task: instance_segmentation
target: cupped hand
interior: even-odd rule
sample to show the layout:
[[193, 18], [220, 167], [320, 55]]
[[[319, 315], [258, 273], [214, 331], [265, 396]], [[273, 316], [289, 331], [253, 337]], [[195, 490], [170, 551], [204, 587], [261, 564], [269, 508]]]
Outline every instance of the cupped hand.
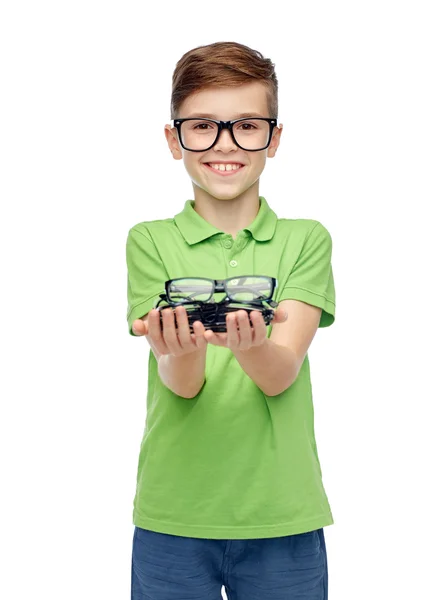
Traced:
[[[206, 330], [204, 334], [206, 341], [213, 345], [226, 347], [232, 350], [239, 350], [244, 351], [263, 344], [267, 337], [267, 328], [263, 317], [260, 311], [255, 310], [250, 313], [250, 319], [247, 310], [240, 310], [226, 315], [226, 324], [227, 332], [214, 332], [210, 330]], [[274, 317], [270, 324], [281, 323], [286, 321], [288, 316], [286, 312], [282, 307], [278, 307], [274, 312]]]
[[152, 310], [148, 313], [147, 318], [135, 320], [132, 325], [133, 333], [138, 336], [146, 335], [149, 339], [150, 346], [156, 349], [160, 355], [171, 354], [174, 356], [180, 356], [203, 349], [207, 346], [207, 341], [204, 335], [205, 329], [201, 321], [196, 321], [192, 324], [194, 333], [191, 334], [187, 312], [184, 306], [177, 306], [174, 311], [172, 308], [166, 308], [162, 310], [162, 330], [160, 320], [160, 311], [155, 309]]

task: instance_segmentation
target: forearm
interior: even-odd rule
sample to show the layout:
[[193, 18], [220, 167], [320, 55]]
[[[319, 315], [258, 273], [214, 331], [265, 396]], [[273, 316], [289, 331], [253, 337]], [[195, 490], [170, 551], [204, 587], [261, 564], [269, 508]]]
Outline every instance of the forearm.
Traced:
[[288, 388], [295, 380], [298, 375], [301, 364], [298, 360], [296, 355], [288, 348], [277, 344], [268, 338], [264, 342], [261, 346], [255, 346], [246, 351], [234, 350], [233, 353], [240, 365], [246, 373], [263, 392], [269, 396], [274, 396], [279, 394]]
[[205, 381], [205, 368], [207, 347], [183, 356], [176, 357], [171, 354], [159, 356], [158, 365], [158, 369], [159, 375], [164, 385], [176, 394], [185, 398], [192, 398], [196, 396], [201, 389]]

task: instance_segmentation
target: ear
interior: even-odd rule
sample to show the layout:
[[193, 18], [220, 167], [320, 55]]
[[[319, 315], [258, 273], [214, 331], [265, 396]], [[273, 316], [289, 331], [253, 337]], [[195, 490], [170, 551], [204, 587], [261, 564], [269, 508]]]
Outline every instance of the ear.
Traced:
[[276, 126], [274, 129], [272, 136], [271, 142], [267, 150], [267, 157], [270, 158], [274, 157], [278, 148], [280, 142], [280, 138], [283, 130], [283, 124], [280, 124], [280, 126]]
[[164, 128], [164, 132], [168, 143], [169, 148], [175, 160], [179, 160], [182, 159], [182, 150], [180, 145], [176, 128], [175, 128], [168, 124], [166, 124]]

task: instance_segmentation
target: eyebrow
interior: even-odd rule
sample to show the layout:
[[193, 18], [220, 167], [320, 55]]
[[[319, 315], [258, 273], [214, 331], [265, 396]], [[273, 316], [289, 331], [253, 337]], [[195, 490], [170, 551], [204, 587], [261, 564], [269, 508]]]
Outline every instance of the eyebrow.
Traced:
[[[193, 113], [186, 118], [199, 118], [203, 117], [204, 118], [208, 118], [218, 120], [217, 116], [213, 114], [203, 113]], [[234, 116], [231, 120], [248, 117], [260, 117], [265, 118], [261, 114], [254, 112], [250, 112], [246, 113], [241, 113], [237, 115]]]

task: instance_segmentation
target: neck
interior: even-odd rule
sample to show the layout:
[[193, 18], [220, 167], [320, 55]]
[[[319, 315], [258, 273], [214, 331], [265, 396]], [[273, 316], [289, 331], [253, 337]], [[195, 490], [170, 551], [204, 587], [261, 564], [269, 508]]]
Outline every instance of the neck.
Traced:
[[251, 224], [257, 216], [260, 206], [258, 191], [258, 186], [254, 186], [243, 194], [232, 199], [219, 199], [212, 196], [200, 188], [194, 186], [195, 190], [194, 209], [198, 214], [213, 226], [230, 235], [235, 239], [238, 232]]

